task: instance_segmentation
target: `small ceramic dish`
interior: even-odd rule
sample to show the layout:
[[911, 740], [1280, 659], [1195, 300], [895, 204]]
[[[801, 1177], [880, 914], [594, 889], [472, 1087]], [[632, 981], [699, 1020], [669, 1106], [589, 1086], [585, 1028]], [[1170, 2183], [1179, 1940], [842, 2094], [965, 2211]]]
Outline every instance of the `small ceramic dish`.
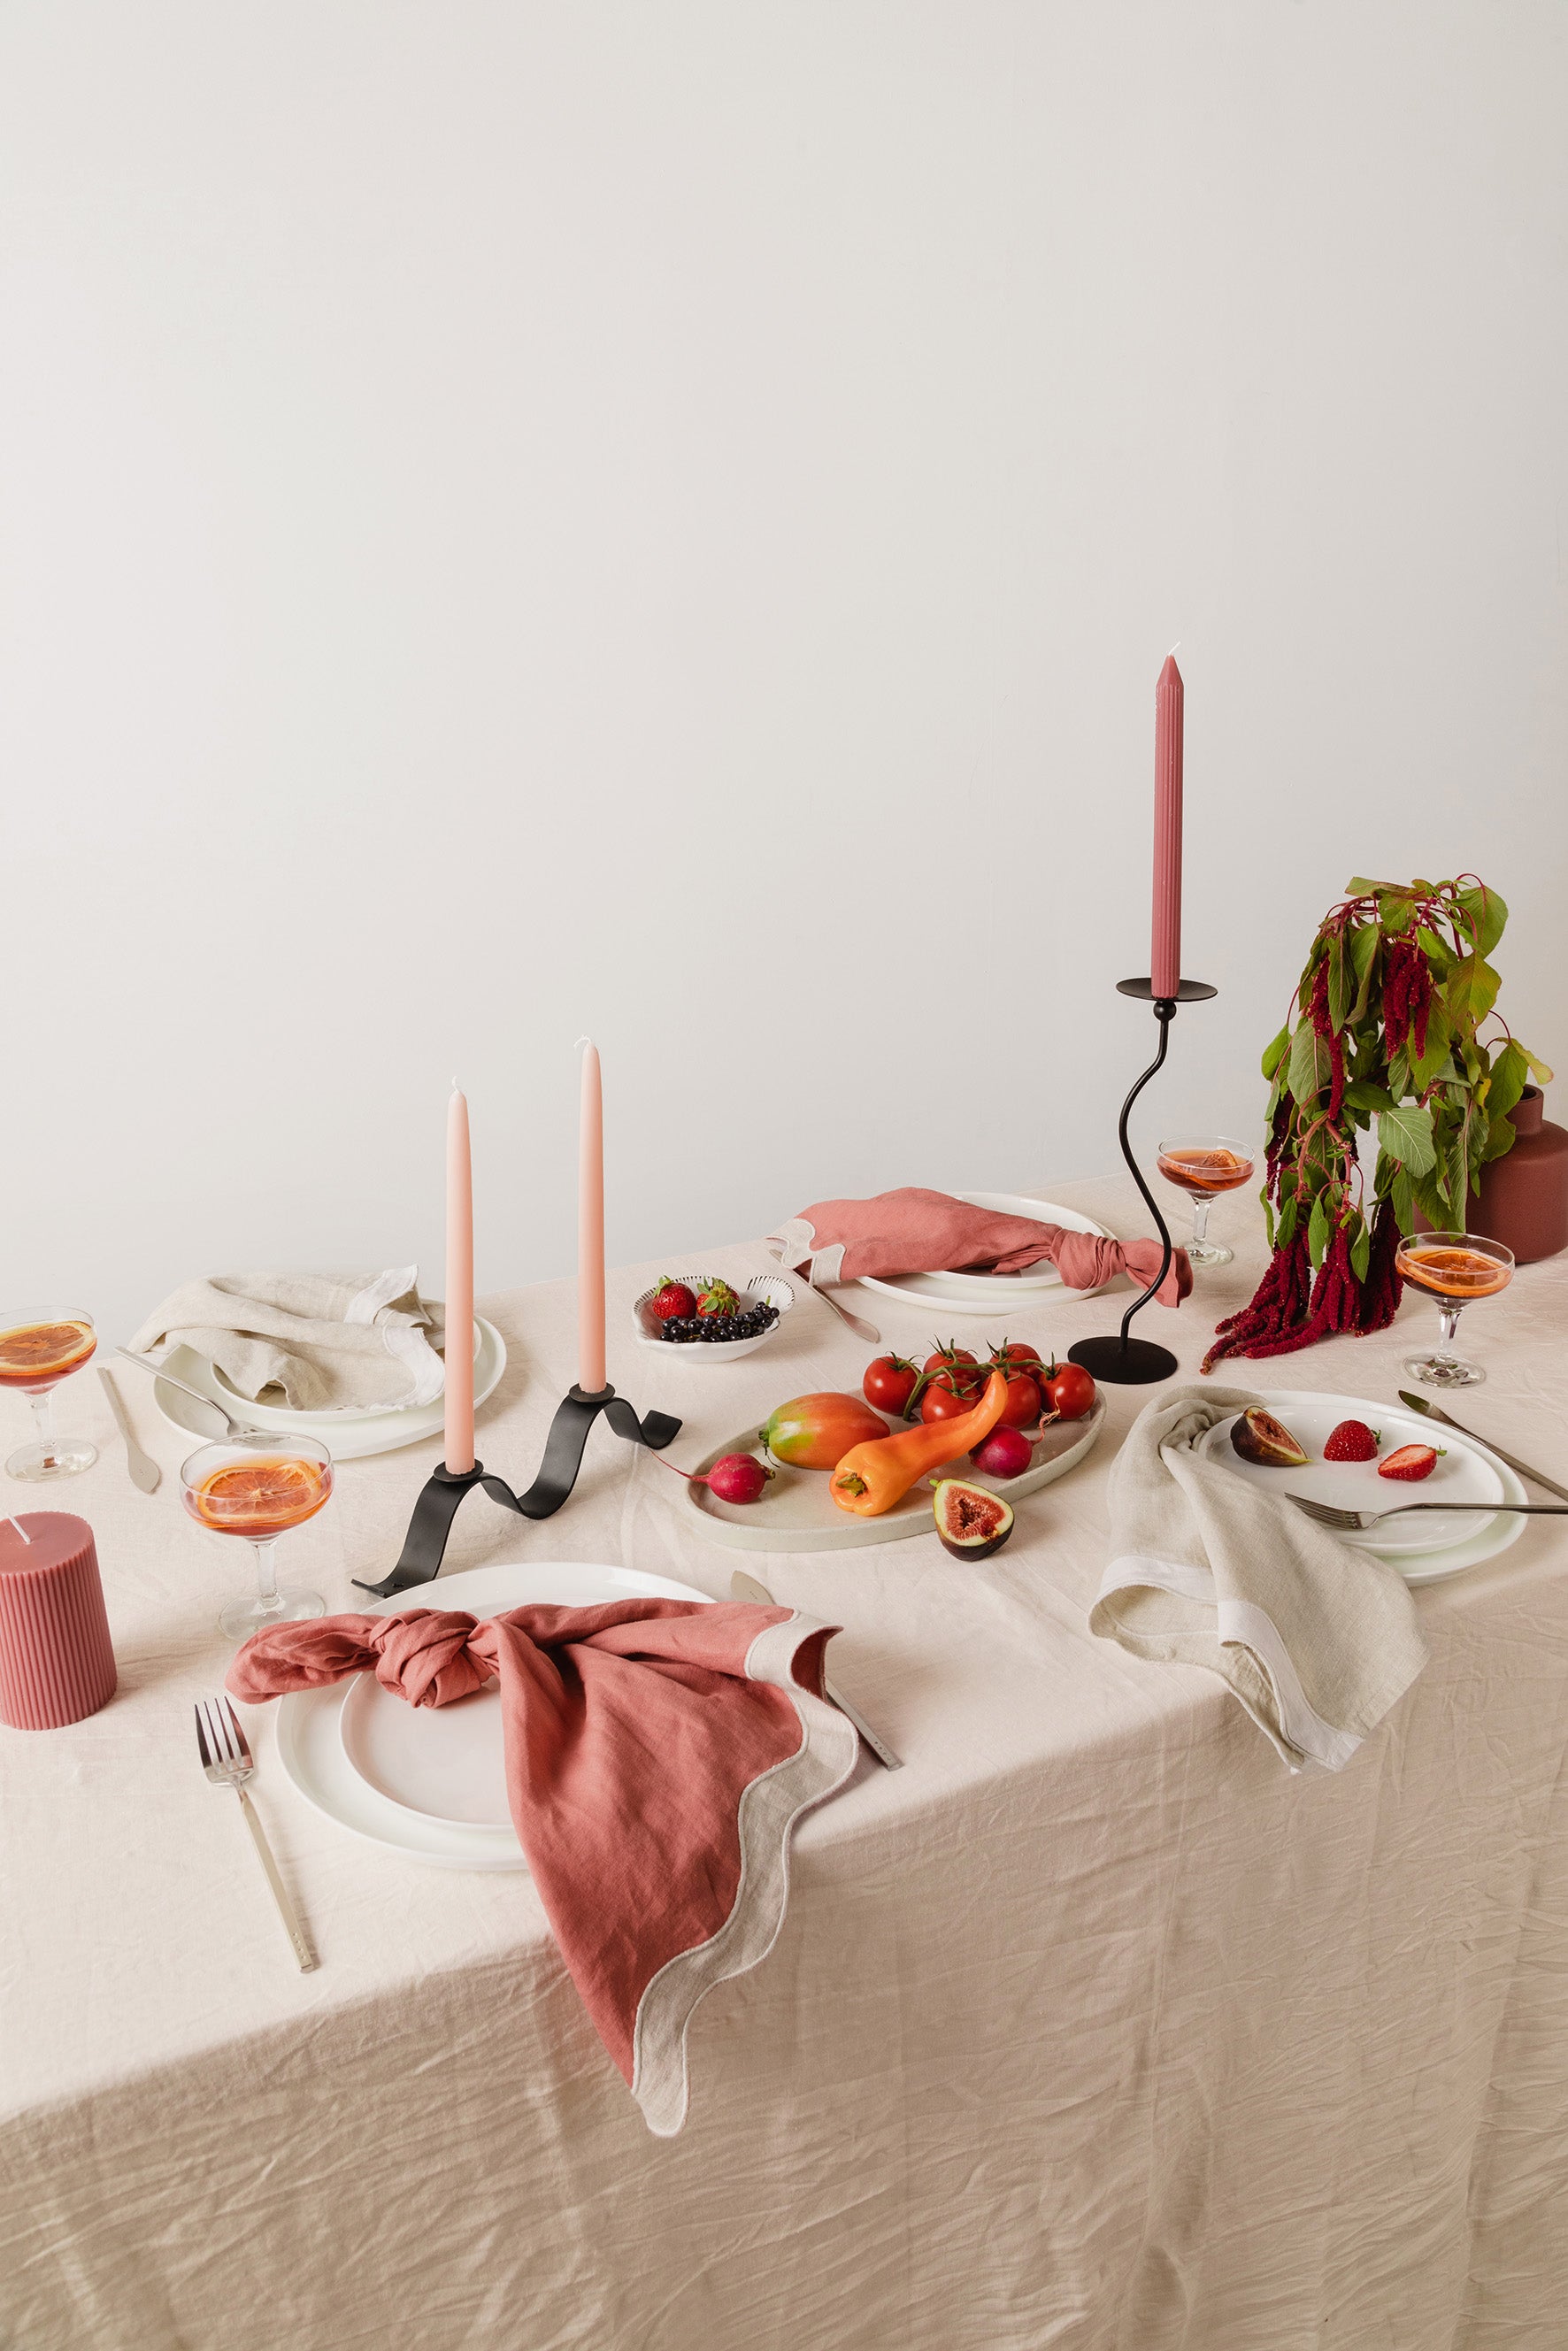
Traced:
[[[652, 1302], [658, 1292], [656, 1288], [643, 1292], [633, 1303], [632, 1316], [640, 1343], [659, 1348], [666, 1355], [710, 1364], [733, 1362], [762, 1346], [779, 1329], [779, 1322], [758, 1334], [726, 1342], [672, 1341], [662, 1336], [662, 1325], [652, 1311]], [[777, 1309], [780, 1319], [796, 1301], [796, 1290], [785, 1276], [759, 1274], [750, 1279], [739, 1294], [745, 1301], [767, 1303]], [[712, 1275], [683, 1274], [669, 1277], [698, 1292], [711, 1283]]]

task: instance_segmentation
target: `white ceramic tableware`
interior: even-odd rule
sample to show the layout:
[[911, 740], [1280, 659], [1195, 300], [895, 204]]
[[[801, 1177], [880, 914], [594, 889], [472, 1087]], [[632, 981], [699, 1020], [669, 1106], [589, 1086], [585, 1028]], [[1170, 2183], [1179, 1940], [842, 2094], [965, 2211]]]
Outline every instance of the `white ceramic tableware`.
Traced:
[[[885, 1278], [861, 1277], [860, 1286], [910, 1302], [928, 1304], [955, 1312], [996, 1315], [1012, 1305], [1021, 1311], [1048, 1302], [1050, 1293], [1063, 1287], [1056, 1268], [1045, 1259], [1016, 1275], [943, 1271], [922, 1272]], [[1107, 1228], [1080, 1212], [1048, 1201], [984, 1191], [959, 1191], [951, 1196], [977, 1207], [1107, 1238], [1114, 1238]], [[1096, 1295], [1098, 1290], [1072, 1291], [1076, 1299]]]
[[[1354, 1396], [1304, 1391], [1280, 1391], [1263, 1394], [1264, 1406], [1288, 1428], [1311, 1457], [1305, 1468], [1262, 1468], [1238, 1456], [1229, 1437], [1235, 1415], [1216, 1425], [1199, 1445], [1200, 1458], [1271, 1491], [1291, 1493], [1342, 1508], [1375, 1510], [1395, 1507], [1402, 1499], [1435, 1503], [1449, 1500], [1497, 1506], [1495, 1510], [1456, 1510], [1450, 1518], [1429, 1510], [1364, 1531], [1347, 1531], [1339, 1540], [1388, 1560], [1414, 1584], [1434, 1582], [1490, 1558], [1517, 1541], [1527, 1521], [1508, 1514], [1507, 1504], [1528, 1499], [1521, 1482], [1480, 1444], [1456, 1431], [1437, 1428], [1405, 1408]], [[1446, 1449], [1427, 1479], [1407, 1485], [1378, 1476], [1377, 1463], [1403, 1445], [1439, 1442]], [[1347, 1419], [1358, 1419], [1379, 1434], [1377, 1458], [1362, 1463], [1324, 1462], [1323, 1446], [1334, 1426]]]
[[[934, 1532], [933, 1493], [928, 1479], [923, 1479], [892, 1511], [866, 1519], [842, 1510], [831, 1499], [829, 1473], [774, 1465], [776, 1475], [758, 1502], [743, 1506], [722, 1502], [706, 1487], [687, 1482], [675, 1499], [695, 1513], [701, 1532], [711, 1541], [733, 1550], [804, 1552], [856, 1549]], [[1084, 1419], [1050, 1425], [1037, 1441], [1031, 1468], [1009, 1481], [978, 1473], [967, 1456], [928, 1474], [958, 1476], [988, 1488], [1013, 1505], [1064, 1475], [1091, 1451], [1108, 1416], [1103, 1396]], [[725, 1453], [758, 1451], [758, 1430], [755, 1424], [747, 1431], [713, 1448], [699, 1466], [700, 1475]]]
[[[335, 1461], [377, 1455], [442, 1434], [444, 1417], [444, 1400], [439, 1396], [424, 1406], [374, 1412], [357, 1419], [335, 1413], [316, 1416], [290, 1412], [268, 1418], [265, 1426], [283, 1436], [295, 1433], [316, 1437], [328, 1444]], [[166, 1363], [170, 1374], [230, 1412], [252, 1410], [248, 1405], [235, 1405], [232, 1390], [217, 1383], [212, 1364], [186, 1346], [172, 1350]], [[507, 1351], [496, 1326], [476, 1317], [478, 1343], [475, 1364], [475, 1406], [488, 1401], [505, 1373]], [[165, 1381], [157, 1379], [152, 1393], [162, 1414], [172, 1426], [206, 1442], [211, 1439], [211, 1428], [203, 1425], [200, 1407]]]
[[[279, 1760], [295, 1788], [315, 1809], [354, 1834], [409, 1857], [450, 1868], [495, 1871], [527, 1867], [506, 1807], [501, 1756], [499, 1697], [497, 1686], [445, 1708], [412, 1708], [365, 1675], [349, 1685], [288, 1694], [277, 1703], [277, 1737]], [[453, 1607], [482, 1618], [528, 1603], [583, 1607], [625, 1597], [665, 1597], [709, 1603], [710, 1595], [667, 1578], [614, 1566], [531, 1561], [492, 1564], [439, 1579], [418, 1591], [368, 1604], [366, 1613], [389, 1616], [415, 1605]]]
[[[652, 1313], [652, 1302], [662, 1284], [641, 1293], [632, 1305], [632, 1318], [639, 1343], [657, 1348], [665, 1355], [711, 1364], [734, 1362], [765, 1345], [781, 1325], [777, 1322], [763, 1332], [742, 1339], [714, 1343], [702, 1341], [674, 1342], [663, 1337], [660, 1321]], [[796, 1301], [795, 1286], [784, 1275], [758, 1275], [748, 1280], [740, 1294], [744, 1298], [775, 1306], [781, 1319]], [[670, 1277], [696, 1291], [708, 1286], [713, 1276], [683, 1274]]]

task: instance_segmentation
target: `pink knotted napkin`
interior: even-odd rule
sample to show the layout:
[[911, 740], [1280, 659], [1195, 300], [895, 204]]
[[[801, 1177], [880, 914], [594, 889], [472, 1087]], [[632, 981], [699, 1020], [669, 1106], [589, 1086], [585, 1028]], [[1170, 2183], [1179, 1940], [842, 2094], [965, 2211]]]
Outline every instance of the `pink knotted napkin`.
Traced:
[[786, 1915], [789, 1834], [802, 1812], [842, 1785], [857, 1761], [855, 1729], [821, 1694], [825, 1646], [835, 1629], [783, 1608], [640, 1598], [588, 1608], [524, 1606], [483, 1622], [462, 1611], [414, 1608], [396, 1616], [353, 1614], [280, 1625], [255, 1635], [238, 1651], [226, 1679], [232, 1695], [251, 1703], [367, 1672], [414, 1706], [443, 1706], [499, 1677], [508, 1802], [516, 1830], [570, 1972], [599, 2032], [656, 2135], [674, 2136], [687, 2106], [686, 2031], [695, 2006], [716, 1983], [754, 1968], [770, 1950]]
[[[1070, 1289], [1092, 1290], [1124, 1272], [1145, 1289], [1159, 1271], [1163, 1248], [1151, 1238], [1122, 1242], [973, 1206], [936, 1191], [904, 1186], [865, 1200], [838, 1199], [812, 1205], [769, 1237], [779, 1245], [782, 1264], [808, 1274], [814, 1286], [935, 1270], [1018, 1272], [1048, 1258]], [[1186, 1252], [1177, 1249], [1156, 1297], [1172, 1309], [1191, 1291], [1193, 1274]]]

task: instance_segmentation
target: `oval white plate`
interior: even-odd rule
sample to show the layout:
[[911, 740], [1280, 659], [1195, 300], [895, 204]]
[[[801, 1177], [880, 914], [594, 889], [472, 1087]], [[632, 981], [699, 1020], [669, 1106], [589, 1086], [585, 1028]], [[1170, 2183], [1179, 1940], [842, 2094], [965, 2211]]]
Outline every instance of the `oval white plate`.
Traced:
[[[859, 1285], [908, 1302], [912, 1300], [939, 1305], [956, 1312], [997, 1314], [1011, 1303], [1022, 1309], [1044, 1302], [1045, 1292], [1062, 1287], [1059, 1272], [1049, 1261], [1042, 1260], [1018, 1275], [929, 1271], [886, 1278], [862, 1277]], [[951, 1196], [977, 1207], [1107, 1238], [1114, 1238], [1108, 1228], [1078, 1211], [1046, 1201], [982, 1191], [959, 1191]], [[1073, 1297], [1092, 1297], [1098, 1290], [1073, 1291]]]
[[[319, 1812], [362, 1837], [434, 1865], [483, 1870], [521, 1869], [527, 1866], [507, 1812], [500, 1768], [499, 1696], [497, 1685], [450, 1708], [416, 1708], [381, 1688], [372, 1676], [361, 1676], [351, 1685], [289, 1694], [279, 1701], [277, 1728], [278, 1758], [298, 1793]], [[666, 1578], [631, 1569], [572, 1562], [526, 1562], [492, 1564], [437, 1580], [413, 1593], [367, 1604], [364, 1613], [388, 1616], [412, 1606], [452, 1606], [482, 1617], [528, 1603], [583, 1606], [632, 1595], [709, 1601], [710, 1595]], [[483, 1782], [462, 1796], [474, 1818], [445, 1818], [439, 1808], [451, 1798], [453, 1761], [464, 1754]]]
[[[1480, 1445], [1453, 1430], [1440, 1429], [1398, 1405], [1391, 1407], [1355, 1396], [1282, 1390], [1265, 1395], [1265, 1403], [1312, 1457], [1304, 1470], [1262, 1468], [1241, 1459], [1229, 1440], [1234, 1415], [1217, 1425], [1199, 1444], [1199, 1458], [1274, 1491], [1297, 1493], [1339, 1507], [1373, 1510], [1394, 1508], [1402, 1500], [1463, 1500], [1499, 1506], [1497, 1516], [1469, 1510], [1441, 1516], [1429, 1512], [1387, 1521], [1384, 1528], [1343, 1533], [1343, 1542], [1388, 1559], [1413, 1583], [1429, 1582], [1494, 1555], [1518, 1539], [1525, 1521], [1507, 1514], [1505, 1504], [1526, 1499], [1523, 1486]], [[1323, 1462], [1322, 1447], [1335, 1425], [1347, 1418], [1359, 1418], [1380, 1434], [1377, 1458], [1360, 1464]], [[1407, 1486], [1377, 1475], [1378, 1462], [1406, 1443], [1432, 1444], [1439, 1437], [1445, 1452], [1426, 1481]]]
[[[428, 1405], [371, 1415], [358, 1421], [334, 1415], [318, 1416], [286, 1415], [277, 1434], [308, 1434], [327, 1445], [336, 1461], [382, 1454], [442, 1433], [444, 1418], [444, 1399], [438, 1398]], [[217, 1384], [211, 1364], [185, 1346], [172, 1350], [166, 1364], [169, 1372], [240, 1419], [250, 1407], [224, 1394]], [[493, 1324], [476, 1317], [480, 1343], [475, 1364], [475, 1408], [487, 1401], [504, 1375], [507, 1358], [504, 1339]], [[154, 1384], [154, 1398], [166, 1421], [198, 1439], [209, 1439], [214, 1432], [203, 1425], [198, 1405], [161, 1379]]]

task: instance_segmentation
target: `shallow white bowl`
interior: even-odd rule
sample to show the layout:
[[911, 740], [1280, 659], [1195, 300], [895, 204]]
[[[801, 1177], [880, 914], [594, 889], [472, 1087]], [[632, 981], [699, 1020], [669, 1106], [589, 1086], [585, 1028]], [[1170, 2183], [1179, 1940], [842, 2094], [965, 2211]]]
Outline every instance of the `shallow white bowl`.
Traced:
[[[774, 1305], [781, 1319], [760, 1335], [716, 1343], [704, 1341], [673, 1342], [662, 1337], [660, 1321], [652, 1313], [652, 1302], [662, 1284], [641, 1294], [633, 1303], [632, 1317], [639, 1343], [658, 1348], [663, 1354], [674, 1359], [692, 1358], [706, 1363], [733, 1362], [764, 1345], [779, 1330], [783, 1316], [796, 1301], [796, 1290], [785, 1276], [758, 1274], [747, 1281], [739, 1296]], [[714, 1276], [683, 1274], [670, 1277], [696, 1291], [709, 1285]]]

